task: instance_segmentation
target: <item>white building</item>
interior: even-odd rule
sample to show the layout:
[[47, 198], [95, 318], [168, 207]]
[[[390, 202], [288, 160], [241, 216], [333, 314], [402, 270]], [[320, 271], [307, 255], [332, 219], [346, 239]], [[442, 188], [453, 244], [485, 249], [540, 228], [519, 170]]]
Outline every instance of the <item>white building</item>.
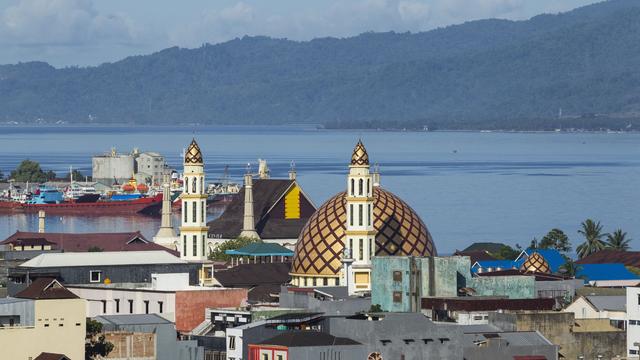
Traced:
[[623, 329], [624, 330], [627, 316], [626, 311], [626, 296], [581, 296], [577, 298], [568, 306], [562, 311], [566, 312], [570, 312], [574, 313], [575, 319], [609, 319], [612, 326]]
[[640, 342], [640, 287], [627, 287], [626, 292], [627, 327], [627, 355], [631, 358], [639, 358]]

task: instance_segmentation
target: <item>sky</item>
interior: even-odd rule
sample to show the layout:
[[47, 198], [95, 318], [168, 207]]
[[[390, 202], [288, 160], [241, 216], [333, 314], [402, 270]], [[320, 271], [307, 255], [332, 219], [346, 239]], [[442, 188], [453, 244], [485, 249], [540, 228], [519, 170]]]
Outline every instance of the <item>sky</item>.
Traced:
[[0, 65], [28, 61], [45, 61], [57, 67], [98, 65], [105, 62], [113, 62], [128, 56], [148, 54], [172, 46], [191, 48], [207, 43], [213, 44], [248, 35], [260, 35], [297, 40], [307, 40], [319, 37], [347, 37], [370, 31], [418, 32], [477, 19], [494, 18], [521, 20], [543, 13], [556, 13], [597, 2], [593, 0], [242, 0], [30, 0], [0, 0]]

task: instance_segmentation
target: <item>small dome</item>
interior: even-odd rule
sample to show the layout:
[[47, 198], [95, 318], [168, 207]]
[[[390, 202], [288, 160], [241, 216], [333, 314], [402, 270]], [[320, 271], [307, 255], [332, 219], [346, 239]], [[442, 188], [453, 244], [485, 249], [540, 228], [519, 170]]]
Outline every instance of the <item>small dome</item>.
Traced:
[[544, 257], [537, 252], [533, 252], [524, 262], [521, 267], [521, 270], [528, 273], [543, 273], [547, 274], [551, 273], [550, 268], [548, 262], [544, 258]]
[[[346, 206], [346, 192], [340, 192], [323, 204], [313, 215], [302, 230], [297, 242], [292, 267], [291, 274], [303, 276], [312, 275], [338, 276], [342, 267], [341, 258], [344, 246], [347, 217]], [[437, 255], [431, 235], [423, 222], [411, 207], [395, 195], [379, 187], [373, 187], [374, 207], [373, 211], [374, 219], [373, 225], [377, 233], [375, 239], [377, 256], [433, 256]]]
[[364, 165], [369, 165], [369, 159], [368, 154], [361, 140], [359, 140], [354, 149], [353, 152], [351, 160], [351, 165], [363, 166]]
[[185, 154], [184, 163], [187, 164], [203, 164], [203, 159], [201, 151], [197, 142], [193, 139], [187, 150]]

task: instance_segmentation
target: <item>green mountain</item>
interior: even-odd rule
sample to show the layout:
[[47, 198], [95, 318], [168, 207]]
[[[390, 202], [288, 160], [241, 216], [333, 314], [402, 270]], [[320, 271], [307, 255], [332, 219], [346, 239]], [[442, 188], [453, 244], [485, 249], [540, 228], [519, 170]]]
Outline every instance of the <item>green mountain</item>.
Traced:
[[221, 124], [261, 124], [318, 123], [333, 127], [406, 127], [540, 129], [564, 127], [640, 128], [640, 2], [636, 0], [615, 0], [588, 6], [558, 15], [540, 15], [526, 21], [481, 20], [421, 33], [367, 33], [346, 39], [324, 38], [301, 42], [263, 37], [246, 37], [215, 45], [206, 45], [196, 49], [169, 48], [150, 55], [132, 57], [94, 67], [56, 69], [45, 63], [34, 62], [0, 66], [0, 122], [13, 121], [35, 122], [39, 119], [49, 122], [166, 124], [183, 123]]

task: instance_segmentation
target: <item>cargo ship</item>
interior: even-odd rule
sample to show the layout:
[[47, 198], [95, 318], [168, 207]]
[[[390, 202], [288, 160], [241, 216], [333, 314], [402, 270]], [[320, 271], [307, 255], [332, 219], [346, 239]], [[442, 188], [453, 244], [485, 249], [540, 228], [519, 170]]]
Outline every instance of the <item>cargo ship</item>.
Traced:
[[39, 188], [32, 196], [27, 196], [25, 200], [17, 200], [10, 198], [0, 199], [0, 213], [35, 213], [43, 209], [47, 214], [62, 215], [84, 215], [88, 216], [103, 215], [128, 215], [137, 213], [151, 215], [157, 213], [162, 203], [162, 193], [151, 197], [140, 196], [132, 199], [104, 198], [91, 194], [86, 194], [75, 199], [65, 199], [59, 190], [51, 188]]

